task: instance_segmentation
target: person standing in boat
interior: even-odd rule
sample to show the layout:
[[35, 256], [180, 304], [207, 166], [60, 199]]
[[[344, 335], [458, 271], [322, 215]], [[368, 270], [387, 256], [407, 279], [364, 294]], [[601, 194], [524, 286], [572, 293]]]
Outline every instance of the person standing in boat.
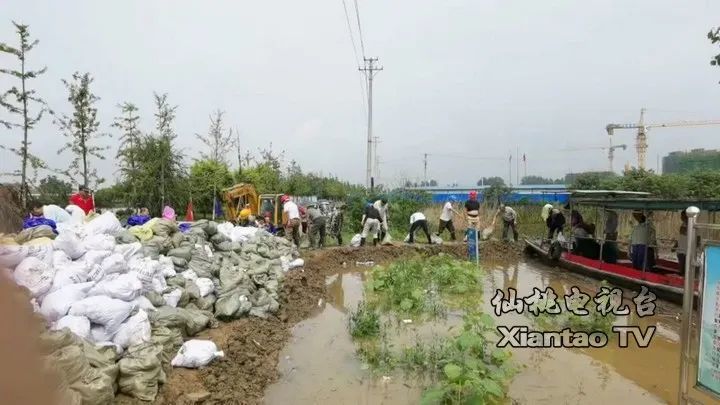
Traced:
[[633, 211], [633, 217], [638, 223], [634, 228], [631, 235], [631, 257], [633, 268], [640, 270], [652, 270], [655, 265], [656, 251], [655, 252], [656, 240], [656, 232], [654, 227], [643, 212], [639, 211]]
[[[685, 276], [685, 266], [686, 262], [687, 242], [688, 218], [685, 210], [680, 211], [682, 224], [679, 229], [679, 234], [673, 249], [676, 253], [678, 261], [678, 268], [681, 275]], [[700, 236], [697, 236], [696, 241], [696, 247], [700, 245]]]
[[541, 216], [545, 221], [546, 225], [548, 229], [548, 235], [546, 239], [553, 240], [556, 234], [562, 234], [564, 225], [566, 221], [564, 216], [559, 209], [555, 208], [550, 204], [546, 204], [543, 208]]

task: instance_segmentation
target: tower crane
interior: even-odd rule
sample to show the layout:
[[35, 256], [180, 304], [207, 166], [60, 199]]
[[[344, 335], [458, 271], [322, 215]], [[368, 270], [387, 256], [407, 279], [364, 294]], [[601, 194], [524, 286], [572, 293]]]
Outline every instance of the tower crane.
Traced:
[[627, 150], [627, 144], [613, 145], [612, 144], [609, 146], [586, 147], [563, 149], [565, 151], [570, 151], [593, 150], [608, 150], [609, 172], [613, 172], [614, 151], [617, 149]]
[[647, 140], [647, 131], [652, 128], [686, 127], [697, 126], [720, 125], [720, 120], [688, 121], [680, 121], [667, 123], [645, 124], [644, 121], [645, 107], [641, 111], [639, 122], [636, 124], [607, 124], [606, 129], [609, 136], [613, 135], [615, 129], [637, 129], [636, 144], [638, 168], [645, 169], [646, 165], [646, 157], [648, 145]]

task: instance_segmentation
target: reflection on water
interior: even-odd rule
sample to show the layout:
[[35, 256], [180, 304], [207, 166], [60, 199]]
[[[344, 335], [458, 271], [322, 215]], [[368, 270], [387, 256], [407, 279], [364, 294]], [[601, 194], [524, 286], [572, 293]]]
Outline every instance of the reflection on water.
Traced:
[[[515, 404], [587, 404], [626, 403], [641, 404], [676, 403], [679, 363], [679, 321], [675, 319], [682, 309], [674, 304], [657, 301], [655, 316], [641, 318], [633, 314], [617, 319], [617, 325], [640, 325], [644, 330], [652, 325], [658, 328], [649, 348], [642, 349], [630, 338], [630, 348], [619, 349], [615, 338], [606, 347], [597, 349], [512, 349], [515, 362], [524, 366], [510, 385], [509, 396]], [[293, 338], [280, 355], [281, 379], [267, 389], [265, 401], [269, 404], [410, 404], [418, 402], [421, 391], [418, 383], [396, 375], [388, 378], [372, 378], [355, 356], [355, 347], [347, 330], [347, 312], [363, 298], [363, 282], [367, 268], [350, 266], [327, 278], [328, 299], [317, 316], [300, 323], [293, 329]], [[552, 287], [561, 299], [574, 286], [593, 296], [599, 287], [598, 281], [532, 262], [521, 262], [510, 266], [484, 265], [487, 270], [484, 306], [488, 314], [493, 312], [488, 302], [497, 289], [515, 288], [520, 297], [529, 295], [534, 287]], [[456, 333], [455, 328], [461, 323], [460, 314], [451, 313], [446, 321], [423, 324], [412, 324], [393, 328], [391, 340], [396, 347], [440, 335]], [[498, 326], [532, 325], [531, 318], [512, 312], [496, 319]], [[625, 290], [624, 296], [630, 308], [635, 308], [631, 299], [637, 292]], [[698, 398], [704, 403], [711, 403], [708, 397]]]

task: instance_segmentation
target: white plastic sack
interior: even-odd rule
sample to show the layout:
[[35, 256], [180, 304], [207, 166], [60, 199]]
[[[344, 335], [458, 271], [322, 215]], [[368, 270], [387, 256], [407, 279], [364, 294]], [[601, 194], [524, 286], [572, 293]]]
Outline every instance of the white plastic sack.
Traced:
[[70, 215], [70, 219], [67, 223], [72, 224], [79, 225], [83, 223], [86, 215], [83, 210], [79, 207], [75, 205], [69, 205], [64, 208]]
[[104, 342], [111, 341], [113, 336], [107, 332], [106, 328], [102, 325], [96, 324], [92, 324], [90, 330], [90, 336], [91, 340], [97, 344]]
[[289, 269], [292, 269], [305, 266], [304, 265], [304, 260], [301, 258], [297, 258], [289, 263]]
[[112, 254], [112, 250], [106, 250], [102, 251], [98, 250], [89, 250], [83, 257], [85, 263], [90, 267], [94, 265], [100, 265], [104, 259]]
[[177, 305], [182, 295], [182, 290], [177, 288], [170, 292], [163, 295], [166, 305], [173, 307], [177, 307]]
[[127, 262], [125, 258], [122, 254], [118, 253], [114, 253], [109, 256], [103, 259], [100, 265], [106, 275], [113, 273], [123, 273], [127, 272], [128, 268]]
[[143, 289], [147, 291], [152, 291], [153, 280], [160, 270], [160, 263], [156, 260], [148, 258], [137, 259], [139, 258], [133, 258], [128, 263], [130, 271], [133, 271], [137, 273], [139, 278], [143, 285]]
[[68, 315], [61, 318], [56, 322], [52, 326], [51, 330], [59, 330], [66, 328], [76, 335], [82, 338], [87, 340], [91, 340], [91, 325], [89, 319], [83, 316], [78, 316]]
[[200, 297], [205, 297], [214, 291], [215, 287], [213, 281], [208, 278], [197, 278], [194, 282], [198, 288], [200, 292]]
[[0, 244], [0, 267], [8, 268], [13, 269], [24, 259], [28, 256], [28, 251], [27, 247], [19, 245], [10, 245]]
[[219, 350], [213, 341], [193, 339], [185, 342], [179, 350], [176, 356], [172, 359], [171, 364], [173, 367], [196, 368], [205, 366], [215, 359], [218, 358], [224, 357], [224, 352]]
[[432, 244], [436, 244], [438, 245], [443, 243], [443, 242], [442, 238], [438, 236], [433, 234], [432, 236], [431, 234], [431, 242]]
[[194, 281], [198, 279], [198, 277], [196, 273], [192, 270], [187, 270], [182, 272], [181, 271], [180, 275], [189, 281]]
[[55, 250], [53, 253], [52, 266], [57, 269], [61, 268], [71, 263], [71, 259], [70, 258], [64, 251], [60, 250]]
[[82, 245], [85, 249], [89, 251], [93, 250], [106, 251], [112, 251], [116, 244], [115, 239], [113, 236], [106, 234], [88, 234], [82, 241]]
[[352, 238], [350, 242], [350, 246], [357, 247], [359, 247], [361, 242], [362, 236], [361, 234], [355, 234]]
[[88, 270], [85, 266], [84, 262], [80, 261], [81, 262], [70, 262], [60, 267], [55, 267], [57, 270], [54, 276], [50, 292], [56, 291], [66, 286], [79, 283], [83, 283], [89, 280], [88, 275]]
[[93, 283], [80, 283], [66, 286], [56, 291], [47, 294], [43, 299], [40, 308], [40, 312], [48, 321], [55, 321], [63, 317], [67, 314], [69, 309], [74, 302], [79, 301], [86, 297], [88, 291], [93, 285]]
[[228, 238], [231, 239], [232, 232], [234, 228], [233, 224], [229, 222], [224, 222], [222, 223], [217, 225], [217, 231]]
[[86, 316], [91, 322], [105, 326], [106, 331], [111, 334], [115, 333], [123, 322], [135, 308], [134, 304], [105, 296], [91, 296], [75, 303], [70, 307], [69, 314], [71, 315]]
[[73, 261], [83, 256], [87, 250], [81, 241], [75, 233], [69, 230], [65, 230], [60, 232], [53, 242], [54, 249], [64, 251]]
[[177, 275], [177, 272], [175, 270], [173, 262], [171, 258], [166, 256], [161, 255], [158, 259], [160, 265], [160, 269], [164, 277], [172, 277]]
[[408, 233], [404, 239], [404, 243], [408, 243], [410, 240], [410, 236]]
[[90, 267], [87, 271], [87, 277], [89, 281], [100, 281], [105, 276], [104, 272], [100, 266], [96, 264]]
[[151, 326], [146, 312], [141, 309], [134, 315], [130, 317], [122, 324], [113, 338], [112, 342], [125, 349], [133, 345], [151, 341]]
[[125, 260], [129, 262], [132, 258], [137, 257], [141, 257], [140, 252], [142, 249], [142, 245], [139, 241], [127, 244], [117, 244], [113, 250], [113, 253], [118, 253], [124, 256]]
[[149, 299], [142, 295], [137, 297], [132, 301], [137, 307], [138, 308], [144, 310], [147, 312], [153, 311], [157, 311], [155, 307]]
[[71, 219], [71, 215], [66, 210], [59, 206], [50, 204], [43, 206], [43, 216], [48, 219], [53, 220], [56, 224], [69, 222]]
[[18, 285], [26, 287], [30, 292], [32, 297], [37, 297], [41, 296], [50, 290], [55, 273], [55, 269], [45, 262], [33, 257], [27, 257], [18, 264], [14, 273], [14, 279]]
[[157, 273], [152, 280], [149, 288], [143, 287], [143, 292], [153, 292], [162, 293], [168, 287], [167, 283], [165, 279], [161, 273]]
[[386, 233], [385, 236], [381, 242], [381, 245], [392, 245], [392, 238], [389, 233]]
[[234, 242], [238, 242], [243, 243], [250, 239], [258, 232], [258, 228], [252, 227], [243, 227], [237, 226], [232, 229], [230, 233], [230, 239]]
[[130, 272], [131, 273], [117, 275], [114, 279], [103, 279], [88, 291], [87, 296], [106, 296], [126, 301], [131, 301], [138, 297], [142, 291], [142, 284], [138, 278], [136, 273]]
[[85, 225], [84, 229], [87, 235], [107, 234], [113, 236], [118, 233], [123, 229], [121, 224], [117, 218], [113, 213], [108, 211], [95, 218]]

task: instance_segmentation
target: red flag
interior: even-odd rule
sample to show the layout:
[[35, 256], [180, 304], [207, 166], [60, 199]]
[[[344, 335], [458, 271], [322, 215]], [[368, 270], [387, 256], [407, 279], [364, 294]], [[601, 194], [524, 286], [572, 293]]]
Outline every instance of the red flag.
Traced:
[[187, 208], [185, 218], [186, 221], [194, 221], [194, 216], [192, 200], [190, 200], [187, 206]]

